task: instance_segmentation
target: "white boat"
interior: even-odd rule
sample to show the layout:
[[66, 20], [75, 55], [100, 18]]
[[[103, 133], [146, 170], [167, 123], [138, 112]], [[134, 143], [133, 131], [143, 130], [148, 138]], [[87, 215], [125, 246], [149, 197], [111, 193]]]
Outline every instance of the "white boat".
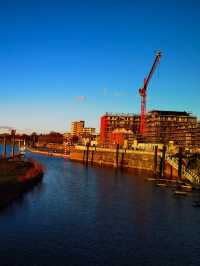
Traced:
[[19, 152], [21, 155], [25, 155], [25, 147], [20, 147]]

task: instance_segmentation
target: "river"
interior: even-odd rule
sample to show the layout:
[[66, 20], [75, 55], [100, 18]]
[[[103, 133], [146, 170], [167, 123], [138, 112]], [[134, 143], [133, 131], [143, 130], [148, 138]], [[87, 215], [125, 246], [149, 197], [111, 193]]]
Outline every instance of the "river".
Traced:
[[145, 265], [171, 265], [200, 265], [200, 208], [193, 208], [192, 203], [196, 194], [190, 195], [184, 198], [173, 196], [172, 189], [158, 187], [151, 182], [145, 181], [146, 175], [121, 172], [110, 169], [90, 167], [86, 168], [81, 164], [62, 159], [29, 154], [27, 155], [37, 159], [45, 166], [46, 170], [42, 183], [0, 212], [0, 265], [24, 266], [47, 265], [57, 266], [61, 265], [108, 266]]

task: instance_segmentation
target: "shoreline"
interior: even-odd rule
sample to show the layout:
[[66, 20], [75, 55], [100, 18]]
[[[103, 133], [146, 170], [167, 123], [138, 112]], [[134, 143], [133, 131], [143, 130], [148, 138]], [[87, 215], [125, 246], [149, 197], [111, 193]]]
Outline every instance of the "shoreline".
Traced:
[[[150, 177], [156, 178], [156, 180], [161, 180], [170, 182], [170, 179], [172, 183], [179, 180], [178, 170], [174, 168], [172, 169], [166, 161], [165, 166], [165, 170], [161, 178], [160, 174], [160, 154], [156, 155], [158, 156], [155, 168], [155, 159], [154, 154], [149, 152], [135, 151], [129, 151], [125, 153], [122, 150], [116, 157], [116, 151], [112, 151], [108, 149], [101, 149], [96, 150], [92, 149], [90, 150], [76, 149], [71, 152], [71, 154], [65, 155], [62, 153], [58, 153], [47, 151], [42, 151], [32, 148], [28, 148], [28, 152], [29, 151], [33, 153], [51, 157], [68, 159], [74, 162], [82, 164], [86, 166], [96, 167], [103, 168], [112, 168], [121, 171], [126, 171], [138, 173], [146, 174]], [[187, 182], [187, 180], [182, 180], [183, 182]]]
[[61, 158], [66, 158], [70, 159], [70, 155], [68, 154], [69, 155], [65, 155], [62, 153], [58, 153], [47, 151], [43, 151], [37, 150], [33, 148], [27, 148], [27, 150], [31, 152], [36, 154], [43, 155], [50, 157]]
[[12, 202], [18, 198], [23, 195], [23, 193], [27, 192], [32, 189], [35, 185], [42, 181], [42, 179], [44, 171], [42, 165], [35, 161], [30, 160], [26, 161], [22, 160], [0, 160], [0, 209], [2, 209], [9, 205]]
[[68, 159], [74, 162], [86, 165], [87, 166], [97, 167], [102, 168], [110, 168], [117, 169], [122, 171], [124, 170], [129, 171], [133, 171], [146, 173], [151, 176], [153, 176], [154, 175], [153, 170], [148, 169], [139, 167], [126, 167], [128, 166], [121, 167], [120, 163], [117, 168], [115, 165], [114, 167], [112, 162], [101, 161], [97, 162], [93, 161], [95, 162], [88, 161], [88, 163], [87, 163], [81, 158], [73, 158], [69, 155], [71, 154], [65, 155], [61, 153], [57, 153], [53, 152], [36, 150], [37, 149], [32, 148], [28, 148], [27, 150], [35, 154], [43, 155], [45, 156], [57, 158], [61, 158]]

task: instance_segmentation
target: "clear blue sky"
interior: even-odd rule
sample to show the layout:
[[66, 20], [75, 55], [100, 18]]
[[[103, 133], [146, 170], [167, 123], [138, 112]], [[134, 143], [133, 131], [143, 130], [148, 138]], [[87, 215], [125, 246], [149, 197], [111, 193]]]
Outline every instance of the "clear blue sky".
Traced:
[[149, 85], [147, 109], [182, 110], [190, 111], [200, 118], [200, 86], [200, 1], [196, 0], [159, 0], [146, 1], [106, 0], [81, 1], [37, 0], [7, 0], [0, 3], [0, 126], [11, 126], [21, 129], [34, 129], [38, 131], [67, 131], [72, 120], [84, 119], [87, 126], [99, 127], [99, 116], [107, 111], [112, 112], [129, 112], [140, 113], [140, 99], [138, 90], [150, 68], [154, 57], [154, 51], [160, 48], [163, 52], [163, 57]]

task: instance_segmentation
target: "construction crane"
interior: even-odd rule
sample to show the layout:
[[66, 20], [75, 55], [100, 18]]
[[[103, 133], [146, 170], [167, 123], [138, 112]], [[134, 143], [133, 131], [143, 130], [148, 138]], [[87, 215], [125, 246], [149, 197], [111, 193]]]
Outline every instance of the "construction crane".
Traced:
[[139, 93], [141, 97], [141, 107], [140, 124], [140, 132], [142, 136], [144, 134], [145, 126], [145, 122], [146, 106], [147, 88], [150, 80], [152, 77], [153, 73], [154, 73], [157, 66], [160, 60], [161, 56], [161, 52], [159, 50], [157, 53], [156, 51], [156, 56], [154, 62], [147, 78], [144, 79], [144, 83], [143, 87], [139, 89]]

